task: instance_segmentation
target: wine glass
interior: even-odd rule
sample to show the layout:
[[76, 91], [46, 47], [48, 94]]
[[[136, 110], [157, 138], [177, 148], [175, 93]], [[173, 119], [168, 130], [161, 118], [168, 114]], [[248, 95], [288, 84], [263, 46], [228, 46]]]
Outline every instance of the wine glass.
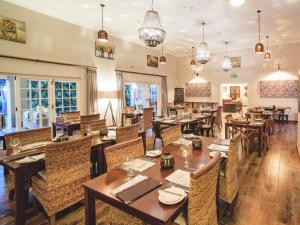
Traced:
[[21, 142], [19, 138], [17, 137], [16, 137], [11, 140], [10, 145], [13, 149], [13, 154], [18, 154], [20, 151], [20, 146]]
[[188, 146], [184, 145], [181, 146], [182, 151], [182, 155], [184, 158], [184, 167], [185, 169], [189, 169], [190, 164], [189, 159], [189, 150]]
[[91, 124], [87, 124], [86, 126], [86, 130], [88, 134], [91, 132]]

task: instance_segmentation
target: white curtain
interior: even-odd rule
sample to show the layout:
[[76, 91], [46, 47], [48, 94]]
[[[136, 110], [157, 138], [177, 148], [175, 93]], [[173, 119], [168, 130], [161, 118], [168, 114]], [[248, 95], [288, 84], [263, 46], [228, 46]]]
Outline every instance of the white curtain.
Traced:
[[161, 103], [161, 115], [163, 115], [167, 113], [168, 96], [167, 83], [167, 77], [162, 77], [162, 81], [161, 85], [162, 87], [161, 94], [162, 92]]
[[122, 109], [124, 106], [124, 85], [123, 76], [122, 72], [118, 71], [116, 73], [117, 86], [118, 90], [118, 97], [117, 114], [116, 118], [117, 122], [117, 125], [121, 126], [122, 114]]
[[97, 72], [96, 68], [87, 68], [87, 113], [88, 115], [97, 113], [98, 109], [97, 100]]

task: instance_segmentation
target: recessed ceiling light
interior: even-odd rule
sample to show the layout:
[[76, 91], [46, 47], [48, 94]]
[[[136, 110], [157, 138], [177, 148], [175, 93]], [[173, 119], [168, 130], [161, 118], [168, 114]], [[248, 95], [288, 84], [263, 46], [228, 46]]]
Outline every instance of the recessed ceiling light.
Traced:
[[240, 6], [244, 4], [245, 2], [245, 0], [230, 0], [231, 5], [236, 6]]

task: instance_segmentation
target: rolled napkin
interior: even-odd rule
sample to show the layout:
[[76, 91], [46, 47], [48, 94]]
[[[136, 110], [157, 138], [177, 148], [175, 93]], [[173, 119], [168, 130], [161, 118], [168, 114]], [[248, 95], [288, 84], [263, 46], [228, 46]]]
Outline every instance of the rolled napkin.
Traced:
[[141, 175], [137, 175], [137, 176], [121, 185], [110, 192], [113, 195], [115, 195], [139, 183], [147, 179], [149, 177]]
[[[216, 153], [220, 152], [218, 151], [212, 151], [208, 153], [210, 154], [209, 155], [212, 157], [214, 157]], [[225, 152], [221, 152], [221, 157], [223, 158], [227, 158], [227, 154]]]

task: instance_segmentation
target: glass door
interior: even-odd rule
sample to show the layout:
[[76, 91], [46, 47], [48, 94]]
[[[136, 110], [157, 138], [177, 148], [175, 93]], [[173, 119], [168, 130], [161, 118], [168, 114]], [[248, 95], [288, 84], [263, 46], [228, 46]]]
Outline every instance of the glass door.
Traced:
[[49, 126], [49, 86], [50, 80], [42, 80], [26, 78], [18, 78], [18, 83], [17, 92], [19, 89], [19, 94], [16, 95], [19, 96], [18, 107], [17, 106], [18, 111], [19, 121], [20, 121], [19, 126], [22, 129], [27, 129], [44, 127]]
[[137, 109], [141, 109], [147, 107], [152, 107], [154, 108], [154, 112], [157, 112], [158, 106], [157, 96], [158, 92], [158, 86], [157, 84], [145, 83], [139, 83], [129, 82], [125, 84], [125, 106], [132, 106], [136, 108]]

